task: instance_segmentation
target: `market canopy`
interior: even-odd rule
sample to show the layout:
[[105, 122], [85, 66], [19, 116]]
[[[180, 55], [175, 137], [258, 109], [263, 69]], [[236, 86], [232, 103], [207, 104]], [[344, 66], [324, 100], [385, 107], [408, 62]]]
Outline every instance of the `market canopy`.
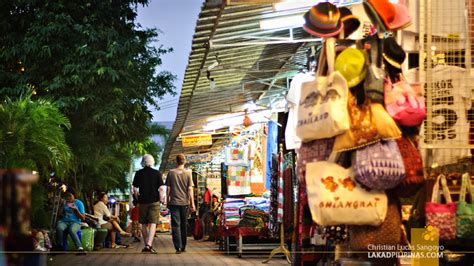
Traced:
[[[239, 1], [206, 0], [201, 9], [193, 38], [191, 51], [182, 86], [176, 119], [162, 157], [161, 170], [173, 168], [176, 155], [180, 153], [188, 154], [211, 153], [220, 152], [229, 138], [228, 126], [215, 122], [225, 118], [219, 116], [225, 115], [240, 119], [245, 111], [256, 114], [261, 110], [275, 110], [284, 98], [288, 89], [288, 79], [306, 67], [309, 47], [320, 41], [304, 32], [301, 26], [302, 16], [308, 9], [303, 7], [290, 9], [280, 8], [271, 4], [233, 4]], [[187, 140], [184, 148], [181, 140], [186, 136], [193, 136]], [[202, 141], [197, 144], [192, 141]]]

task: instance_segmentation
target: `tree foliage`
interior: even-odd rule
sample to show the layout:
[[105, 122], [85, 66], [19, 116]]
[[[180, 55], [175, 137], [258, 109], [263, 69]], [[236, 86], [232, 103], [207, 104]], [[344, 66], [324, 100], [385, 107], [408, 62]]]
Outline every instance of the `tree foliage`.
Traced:
[[146, 5], [148, 0], [100, 0], [76, 1], [54, 0], [50, 1], [34, 0], [0, 1], [0, 97], [16, 97], [29, 88], [33, 88], [36, 94], [33, 99], [48, 97], [55, 100], [60, 109], [71, 122], [71, 127], [67, 134], [67, 140], [74, 154], [73, 170], [68, 176], [88, 191], [97, 188], [107, 189], [116, 188], [126, 188], [125, 175], [129, 168], [132, 147], [147, 143], [150, 137], [152, 116], [148, 108], [157, 105], [156, 100], [168, 93], [174, 94], [173, 81], [174, 77], [170, 72], [156, 70], [161, 64], [160, 56], [172, 50], [153, 46], [157, 42], [158, 34], [157, 29], [144, 29], [136, 23], [136, 5]]

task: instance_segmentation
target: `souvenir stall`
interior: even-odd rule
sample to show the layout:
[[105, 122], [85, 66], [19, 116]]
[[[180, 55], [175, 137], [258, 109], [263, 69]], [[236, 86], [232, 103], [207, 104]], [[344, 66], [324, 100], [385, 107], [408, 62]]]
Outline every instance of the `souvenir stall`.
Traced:
[[[382, 252], [397, 245], [411, 247], [406, 230], [402, 225], [401, 212], [403, 208], [408, 229], [431, 226], [439, 230], [441, 244], [454, 249], [456, 244], [447, 242], [457, 237], [467, 239], [473, 223], [470, 204], [466, 202], [466, 194], [470, 192], [472, 169], [468, 139], [469, 125], [458, 126], [470, 108], [472, 87], [463, 82], [470, 80], [470, 72], [460, 68], [431, 65], [408, 71], [409, 67], [417, 67], [419, 62], [408, 64], [401, 40], [402, 33], [412, 22], [411, 12], [419, 6], [413, 0], [407, 8], [405, 1], [368, 1], [345, 7], [337, 7], [330, 3], [321, 3], [312, 7], [304, 16], [305, 20], [304, 28], [309, 34], [323, 38], [316, 69], [294, 76], [286, 99], [290, 104], [290, 112], [286, 129], [286, 149], [296, 149], [298, 156], [299, 198], [297, 223], [300, 231], [294, 264], [313, 265], [317, 262], [327, 263], [333, 261], [343, 264], [365, 261], [369, 263], [395, 263], [396, 258], [381, 260], [368, 258], [370, 246], [387, 247], [378, 251]], [[439, 48], [420, 62], [432, 62], [432, 55], [446, 53], [467, 38], [442, 41], [431, 34]], [[449, 192], [452, 188], [460, 192], [456, 217], [456, 206]], [[443, 65], [460, 65], [457, 51]], [[439, 180], [446, 196], [446, 204], [438, 202]], [[435, 168], [452, 162], [457, 170], [446, 171], [449, 167]], [[437, 7], [429, 10], [429, 14], [439, 13], [442, 4], [438, 3]], [[317, 251], [336, 251], [334, 257], [325, 255]], [[411, 263], [409, 258], [404, 260], [399, 256], [398, 263]], [[435, 80], [427, 86], [422, 83], [430, 79]], [[454, 13], [455, 8], [451, 5], [447, 10]], [[409, 204], [402, 208], [401, 201]], [[471, 53], [466, 49], [463, 54]]]

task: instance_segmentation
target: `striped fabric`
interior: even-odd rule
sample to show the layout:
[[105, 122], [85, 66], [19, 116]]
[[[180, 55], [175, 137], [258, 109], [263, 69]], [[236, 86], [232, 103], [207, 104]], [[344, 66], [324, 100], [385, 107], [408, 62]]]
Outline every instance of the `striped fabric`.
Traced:
[[280, 151], [278, 159], [279, 164], [278, 171], [278, 178], [279, 182], [278, 189], [278, 201], [277, 218], [277, 222], [282, 224], [283, 220], [283, 208], [284, 204], [283, 187], [284, 186], [283, 175], [284, 166], [282, 153]]

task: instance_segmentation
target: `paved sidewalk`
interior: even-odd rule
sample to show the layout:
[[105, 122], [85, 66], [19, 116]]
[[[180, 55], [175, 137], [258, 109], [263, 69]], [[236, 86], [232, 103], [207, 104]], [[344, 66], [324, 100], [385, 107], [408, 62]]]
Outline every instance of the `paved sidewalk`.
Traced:
[[[159, 254], [145, 254], [140, 252], [143, 247], [143, 243], [133, 243], [133, 247], [125, 249], [102, 249], [99, 251], [88, 252], [86, 256], [78, 256], [74, 254], [58, 254], [48, 256], [48, 265], [55, 266], [59, 266], [66, 265], [70, 266], [75, 265], [87, 266], [98, 265], [102, 266], [111, 265], [115, 266], [124, 265], [130, 266], [133, 265], [228, 265], [262, 265], [262, 261], [269, 256], [270, 251], [263, 251], [244, 254], [242, 258], [238, 258], [236, 254], [226, 255], [224, 251], [219, 251], [217, 246], [214, 242], [206, 241], [196, 241], [192, 238], [188, 238], [188, 243], [186, 252], [181, 254], [175, 254], [175, 252], [170, 234], [161, 234], [155, 239], [154, 246]], [[267, 264], [278, 265], [288, 265], [282, 256], [276, 256]]]

